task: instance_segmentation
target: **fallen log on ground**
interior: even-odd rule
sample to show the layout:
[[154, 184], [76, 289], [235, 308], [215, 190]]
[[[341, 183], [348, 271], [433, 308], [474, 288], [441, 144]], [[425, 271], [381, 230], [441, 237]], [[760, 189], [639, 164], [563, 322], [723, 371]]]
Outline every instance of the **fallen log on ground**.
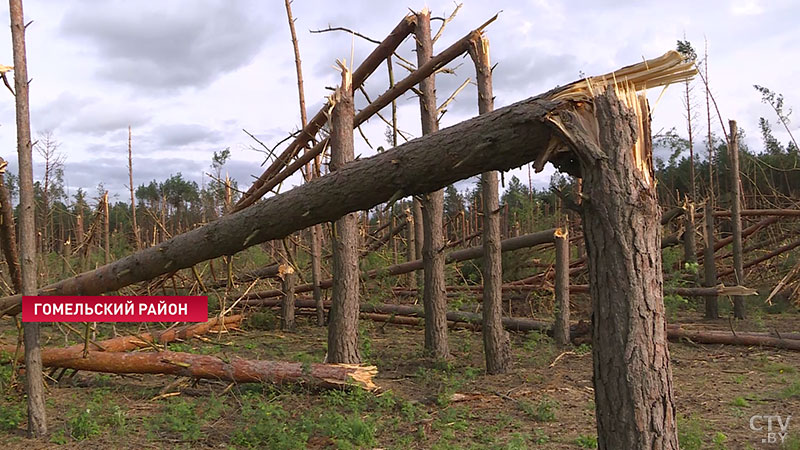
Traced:
[[183, 376], [192, 378], [222, 380], [239, 383], [301, 384], [318, 388], [340, 388], [354, 385], [372, 391], [378, 388], [372, 380], [378, 371], [375, 366], [318, 363], [310, 364], [295, 362], [268, 361], [233, 358], [227, 361], [215, 356], [166, 351], [160, 352], [139, 352], [127, 353], [91, 351], [85, 357], [72, 355], [43, 362], [45, 367], [63, 368], [87, 371], [122, 374], [159, 374]]
[[[126, 352], [140, 348], [151, 347], [157, 344], [161, 345], [177, 340], [184, 340], [207, 333], [213, 329], [218, 329], [225, 325], [234, 325], [240, 323], [242, 319], [242, 315], [225, 316], [224, 321], [220, 321], [218, 317], [210, 318], [207, 322], [193, 324], [178, 328], [172, 328], [155, 333], [143, 333], [135, 335], [121, 336], [97, 342], [89, 341], [90, 350], [97, 350], [107, 352]], [[59, 360], [66, 358], [82, 356], [85, 350], [85, 344], [78, 344], [61, 348], [42, 348], [42, 359], [46, 365], [48, 361]], [[16, 347], [12, 345], [0, 346], [0, 353], [5, 352], [10, 355], [15, 354]], [[22, 361], [23, 352], [19, 351], [19, 360]]]
[[679, 341], [682, 339], [686, 339], [696, 343], [709, 344], [719, 344], [749, 346], [771, 347], [797, 351], [800, 351], [800, 340], [750, 334], [746, 333], [731, 333], [700, 331], [677, 328], [668, 328], [667, 332], [669, 340], [674, 341]]

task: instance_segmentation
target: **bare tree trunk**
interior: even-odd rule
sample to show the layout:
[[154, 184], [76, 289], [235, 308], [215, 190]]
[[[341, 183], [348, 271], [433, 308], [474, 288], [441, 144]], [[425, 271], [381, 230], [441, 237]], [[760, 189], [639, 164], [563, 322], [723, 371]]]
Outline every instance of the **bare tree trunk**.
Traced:
[[281, 329], [284, 331], [289, 331], [294, 330], [295, 326], [295, 275], [293, 267], [288, 264], [283, 272], [282, 289], [284, 293], [281, 310]]
[[104, 244], [105, 264], [109, 264], [111, 260], [110, 247], [110, 220], [109, 213], [108, 194], [107, 190], [102, 197], [103, 206], [104, 236]]
[[[732, 225], [733, 249], [734, 271], [737, 285], [742, 285], [744, 280], [743, 265], [742, 236], [741, 213], [741, 201], [740, 182], [739, 159], [737, 124], [735, 120], [729, 120], [730, 132], [730, 146], [728, 150], [731, 167], [730, 169], [731, 179], [731, 217]], [[746, 314], [746, 308], [743, 296], [734, 296], [734, 317], [737, 319], [744, 319]]]
[[[423, 304], [426, 312], [424, 349], [434, 358], [447, 358], [449, 354], [448, 332], [446, 314], [446, 298], [444, 270], [444, 240], [442, 228], [443, 220], [443, 190], [438, 190], [422, 196], [423, 242], [422, 256], [424, 263], [424, 281]], [[431, 75], [420, 82], [420, 105], [423, 136], [438, 131], [437, 109], [435, 93], [435, 74]], [[418, 67], [422, 66], [431, 59], [433, 53], [430, 26], [430, 12], [427, 7], [417, 14], [416, 42]]]
[[[422, 209], [422, 205], [420, 199], [415, 196], [412, 200], [414, 235], [414, 258], [411, 260], [417, 260], [422, 259], [422, 251], [424, 240], [424, 233]], [[417, 272], [415, 275], [417, 285], [420, 290], [423, 290], [424, 277], [421, 272]]]
[[[311, 229], [310, 255], [311, 261], [312, 282], [315, 286], [314, 293], [314, 298], [317, 303], [317, 322], [318, 326], [324, 326], [325, 321], [322, 295], [322, 291], [319, 287], [319, 283], [321, 279], [321, 227], [315, 224]], [[290, 0], [285, 0], [285, 5], [294, 53], [297, 77], [298, 93], [302, 129], [305, 129], [307, 125], [307, 115], [305, 101], [303, 84], [302, 65], [297, 37], [292, 13]], [[314, 178], [316, 172], [312, 167], [310, 161], [305, 168], [305, 180], [308, 181]], [[309, 149], [306, 141], [304, 145], [305, 152], [308, 153]]]
[[[416, 259], [416, 235], [415, 237], [416, 226], [414, 222], [414, 214], [408, 210], [406, 212], [406, 220], [408, 224], [406, 228], [407, 233], [406, 248], [406, 261], [412, 261]], [[415, 270], [408, 273], [407, 282], [407, 286], [409, 289], [418, 288]]]
[[569, 239], [567, 229], [557, 229], [554, 234], [555, 254], [555, 284], [554, 288], [555, 300], [555, 319], [553, 329], [553, 336], [557, 345], [564, 347], [570, 345], [570, 307], [569, 302], [570, 294], [569, 290], [570, 286], [569, 273]]
[[[714, 253], [715, 242], [714, 241], [714, 224], [712, 198], [710, 197], [706, 199], [704, 217], [705, 227], [704, 268], [704, 286], [709, 287], [713, 287], [717, 285], [717, 278]], [[715, 296], [705, 297], [705, 319], [719, 319], [718, 298]]]
[[[501, 237], [500, 233], [498, 171], [491, 171], [481, 174], [481, 191], [483, 198], [483, 258], [482, 271], [484, 283], [482, 312], [483, 316], [482, 332], [487, 373], [492, 374], [506, 373], [511, 367], [510, 339], [502, 324], [502, 266]], [[479, 114], [486, 114], [494, 109], [488, 37], [482, 36], [481, 40], [473, 43], [469, 50], [475, 66], [477, 82]]]
[[[37, 275], [35, 214], [29, 102], [29, 92], [25, 43], [25, 29], [22, 0], [9, 0], [10, 16], [13, 46], [14, 78], [16, 97], [16, 124], [19, 166], [20, 208], [20, 246], [22, 285], [21, 295], [37, 296]], [[28, 436], [33, 437], [40, 437], [47, 434], [47, 427], [41, 355], [39, 340], [39, 322], [23, 322], [24, 334], [27, 402], [28, 406]]]
[[137, 250], [141, 250], [142, 246], [137, 223], [136, 207], [132, 171], [132, 131], [129, 125], [128, 148], [129, 178], [129, 185], [131, 202], [132, 224], [132, 230], [134, 235], [135, 243]]
[[21, 292], [22, 288], [22, 278], [17, 245], [14, 213], [10, 194], [6, 186], [4, 177], [5, 169], [7, 162], [0, 157], [0, 221], [0, 243], [9, 269], [9, 273], [15, 293]]
[[[572, 119], [564, 121], [578, 156], [586, 196], [592, 200], [583, 204], [582, 219], [588, 257], [590, 287], [593, 311], [593, 342], [595, 399], [599, 449], [678, 449], [676, 421], [663, 301], [660, 238], [660, 215], [652, 166], [652, 148], [646, 100], [631, 93], [618, 100], [614, 88], [594, 97], [594, 112], [578, 109], [571, 113]], [[581, 126], [595, 123], [596, 135]], [[643, 131], [636, 146], [637, 128]], [[639, 109], [638, 115], [629, 108]]]
[[[356, 213], [349, 213], [337, 220], [334, 225], [333, 260], [333, 276], [332, 305], [330, 313], [328, 331], [328, 353], [326, 362], [356, 364], [361, 362], [358, 341], [359, 290], [358, 239], [358, 218]], [[342, 66], [342, 82], [332, 98], [333, 106], [331, 121], [331, 152], [330, 171], [336, 173], [354, 159], [353, 125], [354, 109], [351, 74], [346, 67]]]

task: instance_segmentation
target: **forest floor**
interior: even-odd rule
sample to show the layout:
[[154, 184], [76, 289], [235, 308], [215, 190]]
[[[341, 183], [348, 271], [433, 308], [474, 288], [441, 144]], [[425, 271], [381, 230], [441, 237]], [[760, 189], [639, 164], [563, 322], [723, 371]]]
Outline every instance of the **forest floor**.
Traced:
[[[547, 336], [538, 333], [512, 334], [514, 368], [510, 374], [488, 376], [483, 369], [481, 334], [466, 330], [451, 330], [452, 361], [438, 364], [422, 357], [423, 331], [418, 328], [361, 321], [362, 358], [380, 369], [375, 382], [383, 389], [377, 395], [359, 390], [314, 392], [298, 386], [245, 385], [231, 386], [223, 382], [187, 380], [168, 376], [123, 376], [80, 372], [48, 387], [47, 400], [50, 437], [36, 442], [24, 438], [24, 395], [5, 386], [0, 411], [0, 440], [7, 449], [28, 449], [52, 447], [89, 449], [126, 448], [385, 448], [389, 449], [532, 448], [555, 449], [592, 448], [596, 447], [591, 349], [585, 344], [563, 353]], [[800, 449], [800, 353], [770, 349], [684, 343], [670, 343], [681, 445], [683, 449], [714, 449], [775, 448]], [[273, 330], [278, 321], [271, 312], [254, 313], [241, 329], [168, 345], [171, 350], [249, 358], [319, 362], [325, 355], [326, 330], [306, 323], [306, 316], [300, 316], [298, 331], [289, 333]], [[779, 314], [755, 313], [751, 319], [733, 324], [739, 330], [800, 332], [800, 315], [796, 311]], [[761, 443], [767, 437], [767, 419], [756, 418], [754, 424], [763, 426], [763, 431], [750, 430], [751, 416], [793, 416], [784, 445]], [[699, 321], [697, 312], [681, 312], [673, 318], [691, 328], [729, 330], [729, 320]], [[10, 321], [2, 322], [2, 344], [15, 343], [17, 334]], [[47, 326], [43, 332], [52, 345], [63, 345], [64, 339], [57, 329]], [[1, 380], [7, 383], [11, 368], [2, 365]]]

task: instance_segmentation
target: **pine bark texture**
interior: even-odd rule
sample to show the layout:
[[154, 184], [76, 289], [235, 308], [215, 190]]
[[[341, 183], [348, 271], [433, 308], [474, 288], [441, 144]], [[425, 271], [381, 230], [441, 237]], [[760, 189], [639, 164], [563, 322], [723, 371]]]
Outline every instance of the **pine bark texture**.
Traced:
[[[433, 357], [443, 359], [449, 357], [448, 330], [446, 316], [447, 309], [444, 270], [445, 266], [443, 225], [443, 190], [439, 189], [423, 195], [422, 202], [423, 246], [422, 252], [424, 281], [423, 304], [426, 312], [424, 349]], [[422, 135], [428, 135], [438, 131], [437, 109], [435, 91], [435, 74], [432, 74], [419, 82]], [[416, 41], [417, 59], [418, 67], [422, 67], [431, 60], [433, 53], [430, 24], [430, 14], [427, 8], [417, 14]]]
[[[10, 17], [13, 50], [16, 115], [17, 149], [18, 153], [20, 198], [19, 227], [22, 288], [21, 295], [37, 295], [37, 278], [35, 212], [33, 176], [32, 149], [30, 124], [29, 93], [25, 41], [25, 27], [22, 0], [9, 0]], [[25, 384], [27, 395], [28, 417], [28, 437], [40, 437], [47, 434], [47, 425], [41, 355], [39, 340], [39, 322], [23, 322], [25, 351], [24, 355], [26, 371]]]
[[[332, 301], [328, 329], [328, 349], [327, 362], [336, 363], [359, 364], [361, 360], [358, 343], [359, 281], [358, 247], [359, 235], [357, 213], [349, 213], [334, 222], [333, 256], [333, 278]], [[331, 151], [330, 170], [335, 173], [343, 168], [354, 159], [353, 125], [354, 107], [350, 76], [349, 72], [343, 68], [342, 84], [334, 95], [334, 105], [331, 120]]]
[[[484, 283], [482, 313], [483, 317], [482, 332], [487, 373], [492, 374], [506, 373], [511, 367], [510, 339], [502, 324], [502, 262], [498, 176], [498, 171], [488, 171], [481, 175], [481, 192], [483, 199], [483, 262], [481, 268]], [[472, 42], [470, 54], [475, 66], [478, 95], [478, 108], [481, 115], [491, 112], [494, 108], [490, 59], [488, 39], [483, 35], [480, 41]]]
[[215, 356], [165, 351], [159, 352], [139, 352], [127, 353], [91, 351], [85, 356], [72, 356], [48, 361], [48, 367], [68, 368], [79, 370], [112, 373], [165, 374], [204, 379], [222, 380], [240, 383], [270, 383], [279, 384], [296, 383], [319, 388], [340, 388], [355, 385], [371, 391], [377, 388], [371, 380], [378, 370], [373, 366], [363, 366], [347, 364], [322, 364], [316, 363], [308, 365], [297, 362], [250, 360], [235, 358], [227, 360]]
[[[582, 222], [587, 249], [590, 287], [593, 311], [593, 335], [592, 339], [598, 449], [678, 449], [673, 388], [664, 311], [660, 239], [660, 214], [649, 152], [637, 160], [633, 150], [638, 132], [637, 117], [616, 96], [612, 88], [594, 98], [593, 112], [579, 107], [564, 119], [577, 137], [573, 142], [580, 165], [586, 199], [582, 211]], [[640, 138], [650, 145], [649, 122]], [[586, 123], [596, 124], [595, 133], [587, 133]], [[644, 163], [644, 170], [636, 166]], [[643, 115], [648, 113], [645, 105]]]

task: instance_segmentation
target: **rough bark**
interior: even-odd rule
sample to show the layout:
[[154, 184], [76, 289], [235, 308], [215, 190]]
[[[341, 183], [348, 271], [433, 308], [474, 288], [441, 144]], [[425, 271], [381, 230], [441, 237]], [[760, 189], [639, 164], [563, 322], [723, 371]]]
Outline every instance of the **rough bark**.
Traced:
[[[593, 316], [593, 361], [598, 443], [599, 449], [678, 449], [674, 400], [663, 301], [660, 238], [660, 215], [652, 167], [651, 142], [647, 106], [635, 104], [646, 100], [628, 97], [630, 108], [640, 107], [639, 118], [610, 88], [594, 98], [593, 109], [579, 106], [559, 115], [570, 134], [564, 137], [571, 142], [579, 161], [584, 191], [590, 200], [582, 205], [582, 222], [587, 249]], [[642, 145], [636, 147], [637, 134]]]
[[[19, 224], [22, 289], [20, 295], [36, 295], [37, 285], [36, 244], [35, 216], [29, 101], [29, 91], [25, 43], [25, 29], [22, 0], [9, 0], [13, 50], [16, 115], [17, 146], [19, 166], [20, 203]], [[26, 382], [28, 413], [28, 437], [40, 437], [46, 435], [47, 427], [40, 345], [39, 344], [39, 324], [34, 322], [24, 322], [23, 326], [25, 350]]]
[[6, 186], [4, 178], [5, 169], [7, 162], [0, 157], [0, 222], [0, 243], [9, 271], [10, 277], [15, 293], [21, 292], [22, 286], [22, 278], [17, 245], [15, 224], [13, 206], [11, 201], [11, 197]]
[[[483, 199], [483, 262], [481, 267], [484, 282], [483, 297], [483, 315], [482, 332], [487, 373], [492, 374], [506, 373], [510, 368], [512, 363], [509, 336], [502, 326], [502, 260], [499, 207], [498, 171], [491, 171], [481, 174], [481, 192]], [[479, 114], [486, 114], [494, 109], [490, 59], [488, 39], [484, 36], [478, 41], [473, 41], [470, 47], [470, 54], [475, 67], [478, 96], [478, 104]]]
[[295, 275], [294, 270], [291, 265], [287, 267], [283, 274], [282, 287], [284, 294], [282, 301], [281, 316], [281, 329], [284, 331], [290, 331], [295, 329], [295, 319], [294, 315], [295, 307]]
[[238, 358], [226, 360], [213, 356], [174, 352], [143, 352], [125, 353], [90, 351], [86, 357], [68, 357], [49, 361], [47, 366], [108, 373], [167, 374], [193, 378], [222, 380], [240, 383], [267, 383], [282, 384], [297, 383], [316, 388], [340, 388], [352, 385], [359, 386], [367, 390], [378, 389], [372, 380], [378, 369], [373, 366], [363, 366], [348, 364], [309, 364], [290, 362], [249, 360]]
[[[333, 278], [332, 301], [328, 330], [328, 353], [326, 361], [336, 363], [358, 364], [361, 360], [358, 343], [359, 282], [358, 247], [358, 219], [356, 213], [349, 213], [337, 220], [334, 225], [333, 254]], [[354, 106], [351, 85], [351, 74], [342, 66], [342, 83], [332, 98], [333, 108], [331, 120], [331, 154], [330, 169], [332, 173], [341, 170], [354, 159], [353, 128]]]
[[[740, 180], [739, 163], [739, 155], [737, 129], [736, 121], [729, 120], [730, 134], [729, 158], [731, 166], [730, 170], [731, 182], [731, 213], [733, 248], [733, 255], [736, 284], [742, 284], [744, 279], [742, 243], [741, 206]], [[746, 314], [746, 309], [743, 296], [734, 296], [734, 317], [737, 319], [744, 319]]]
[[560, 229], [555, 232], [554, 240], [555, 248], [555, 283], [554, 287], [555, 305], [555, 320], [553, 328], [553, 336], [557, 345], [562, 346], [568, 346], [570, 343], [569, 322], [570, 312], [569, 298], [570, 291], [569, 268], [569, 239], [566, 229], [562, 230]]
[[[443, 190], [439, 189], [422, 195], [423, 250], [422, 250], [424, 281], [423, 303], [426, 312], [424, 349], [432, 356], [441, 359], [449, 357], [449, 348], [446, 315], [446, 301], [444, 267], [444, 239], [442, 227], [443, 221]], [[419, 97], [423, 135], [428, 135], [438, 131], [437, 109], [435, 91], [435, 72], [419, 82]], [[422, 67], [432, 59], [433, 52], [430, 25], [430, 11], [426, 8], [417, 14], [416, 45], [418, 67]]]

